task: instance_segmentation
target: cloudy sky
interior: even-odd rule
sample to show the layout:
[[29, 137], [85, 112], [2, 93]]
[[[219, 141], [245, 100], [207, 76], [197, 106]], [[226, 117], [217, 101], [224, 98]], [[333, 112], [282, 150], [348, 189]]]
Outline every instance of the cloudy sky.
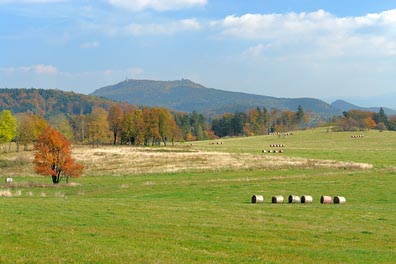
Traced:
[[55, 88], [84, 93], [90, 93], [103, 86], [118, 83], [126, 78], [168, 80], [187, 78], [212, 88], [281, 97], [311, 97], [322, 98], [361, 95], [373, 96], [394, 92], [396, 87], [396, 1], [365, 0], [191, 0], [0, 0], [0, 87], [20, 87]]

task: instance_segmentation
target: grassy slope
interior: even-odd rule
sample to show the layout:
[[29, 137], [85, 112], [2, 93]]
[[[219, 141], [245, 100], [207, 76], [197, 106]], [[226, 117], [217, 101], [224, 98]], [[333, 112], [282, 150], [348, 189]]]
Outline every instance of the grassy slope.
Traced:
[[[395, 165], [396, 137], [396, 133], [392, 132], [379, 132], [374, 130], [361, 132], [349, 132], [327, 133], [327, 128], [318, 128], [310, 130], [293, 132], [293, 135], [284, 137], [274, 136], [243, 137], [239, 138], [222, 139], [224, 145], [211, 145], [206, 142], [201, 142], [197, 144], [200, 147], [208, 150], [216, 148], [221, 151], [244, 153], [258, 153], [263, 149], [271, 149], [268, 144], [285, 144], [286, 146], [284, 155], [288, 156], [303, 157], [313, 159], [328, 159], [342, 161], [349, 161], [369, 163], [373, 164], [377, 167], [387, 167]], [[364, 138], [351, 138], [352, 135], [358, 135], [363, 134]]]
[[[348, 133], [326, 134], [320, 130], [299, 132], [283, 140], [268, 136], [224, 140], [224, 145], [211, 145], [206, 142], [195, 143], [193, 148], [255, 153], [271, 143], [283, 143], [287, 145], [285, 155], [293, 155], [374, 163], [376, 168], [368, 171], [323, 169], [286, 169], [259, 171], [232, 171], [204, 172], [108, 177], [95, 177], [85, 176], [75, 181], [80, 185], [74, 187], [42, 188], [25, 187], [13, 189], [23, 191], [20, 196], [0, 198], [1, 213], [0, 224], [0, 263], [82, 263], [187, 263], [191, 262], [236, 263], [393, 263], [395, 257], [396, 209], [394, 197], [396, 172], [392, 166], [396, 156], [394, 151], [395, 133], [366, 132], [366, 138], [353, 141]], [[272, 205], [269, 197], [279, 194], [286, 196], [290, 194], [308, 194], [314, 196], [314, 203], [310, 205]], [[321, 205], [318, 200], [321, 195], [344, 195], [347, 199], [347, 205]], [[263, 194], [266, 200], [264, 204], [250, 204], [251, 194]], [[50, 180], [44, 178], [18, 177], [15, 181], [43, 183]], [[383, 152], [391, 155], [381, 159], [376, 153]]]

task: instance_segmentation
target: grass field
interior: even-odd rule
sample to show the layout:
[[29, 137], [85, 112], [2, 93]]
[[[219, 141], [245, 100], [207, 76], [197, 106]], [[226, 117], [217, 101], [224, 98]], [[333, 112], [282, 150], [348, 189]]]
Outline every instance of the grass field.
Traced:
[[[296, 132], [291, 136], [280, 138], [273, 136], [222, 139], [223, 145], [212, 144], [208, 141], [180, 144], [171, 148], [120, 148], [106, 147], [95, 149], [80, 147], [75, 149], [76, 158], [87, 166], [85, 174], [70, 185], [51, 186], [49, 178], [32, 175], [31, 153], [5, 153], [0, 156], [1, 177], [12, 176], [15, 182], [10, 187], [1, 182], [0, 191], [11, 196], [0, 198], [1, 215], [0, 222], [0, 263], [394, 263], [396, 256], [396, 168], [396, 133], [371, 131], [365, 132], [365, 138], [351, 139], [352, 133], [327, 133], [325, 128]], [[314, 204], [271, 204], [271, 195], [313, 195]], [[345, 196], [348, 203], [341, 205], [323, 205], [318, 202], [321, 195]], [[268, 149], [271, 143], [281, 143], [286, 145], [284, 153], [261, 153], [261, 149]], [[262, 194], [266, 198], [264, 204], [252, 204], [250, 200], [253, 194]], [[367, 168], [361, 164], [372, 164], [373, 168]]]

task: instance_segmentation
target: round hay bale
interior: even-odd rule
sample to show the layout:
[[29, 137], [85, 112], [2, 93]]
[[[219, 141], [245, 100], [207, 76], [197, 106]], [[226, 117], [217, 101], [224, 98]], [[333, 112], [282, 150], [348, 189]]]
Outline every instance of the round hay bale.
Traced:
[[330, 204], [332, 203], [332, 199], [331, 196], [321, 196], [320, 201], [321, 204]]
[[299, 196], [295, 195], [289, 195], [288, 200], [289, 203], [294, 203], [292, 204], [297, 203], [301, 203], [301, 200]]
[[279, 196], [273, 196], [272, 199], [272, 203], [284, 203], [284, 197], [281, 195], [277, 195]]
[[305, 204], [310, 203], [314, 202], [313, 201], [313, 197], [312, 196], [304, 195], [302, 196], [301, 197], [301, 203], [307, 203]]
[[263, 203], [264, 201], [264, 197], [261, 195], [253, 195], [251, 201], [252, 199], [252, 203]]
[[335, 196], [333, 200], [334, 204], [345, 204], [346, 202], [346, 198], [341, 196]]

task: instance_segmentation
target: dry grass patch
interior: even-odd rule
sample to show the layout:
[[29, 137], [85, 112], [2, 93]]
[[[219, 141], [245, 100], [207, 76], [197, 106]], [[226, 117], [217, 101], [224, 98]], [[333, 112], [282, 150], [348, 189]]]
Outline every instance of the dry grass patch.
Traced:
[[6, 187], [14, 189], [17, 188], [57, 188], [72, 187], [76, 187], [81, 185], [82, 184], [71, 182], [73, 183], [63, 183], [57, 184], [49, 183], [29, 182], [12, 182], [14, 183], [6, 184], [5, 185]]
[[0, 190], [0, 197], [10, 197], [12, 196], [12, 192], [8, 189], [6, 190]]
[[110, 146], [106, 146], [98, 148], [75, 148], [73, 155], [79, 162], [83, 162], [85, 166], [85, 175], [130, 175], [160, 173], [186, 172], [191, 171], [206, 171], [260, 169], [291, 168], [323, 168], [356, 169], [369, 169], [373, 167], [371, 164], [350, 162], [342, 162], [330, 160], [320, 160], [279, 156], [217, 152], [195, 151], [181, 151], [177, 148], [157, 148], [153, 148]]
[[36, 175], [33, 169], [33, 155], [34, 155], [32, 151], [22, 151], [18, 152], [2, 153], [0, 160], [0, 166], [1, 176], [11, 177], [24, 175], [25, 176], [32, 176]]
[[[109, 175], [109, 176], [163, 173], [206, 171], [245, 170], [291, 168], [324, 168], [355, 169], [370, 169], [374, 166], [366, 163], [345, 162], [330, 160], [324, 160], [292, 157], [288, 157], [281, 155], [272, 155], [245, 153], [216, 152], [179, 147], [143, 147], [121, 146], [104, 146], [97, 148], [93, 148], [89, 146], [81, 146], [73, 148], [73, 156], [78, 162], [82, 162], [85, 166], [84, 175], [98, 176]], [[33, 157], [33, 151], [21, 152], [8, 153], [2, 156], [0, 166], [3, 177], [38, 176], [34, 172], [32, 163]], [[15, 182], [7, 187], [47, 187], [52, 186], [52, 184], [27, 183]], [[40, 186], [30, 186], [36, 184]]]

